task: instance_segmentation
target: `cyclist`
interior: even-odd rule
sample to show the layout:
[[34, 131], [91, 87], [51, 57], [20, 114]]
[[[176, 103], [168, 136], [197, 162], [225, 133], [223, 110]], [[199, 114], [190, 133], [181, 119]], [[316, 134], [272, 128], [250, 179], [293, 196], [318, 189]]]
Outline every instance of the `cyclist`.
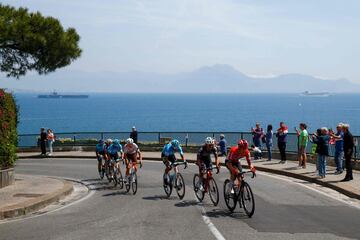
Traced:
[[251, 171], [255, 171], [255, 167], [251, 164], [250, 157], [250, 152], [248, 149], [248, 143], [246, 140], [242, 139], [238, 141], [238, 146], [236, 146], [232, 147], [226, 160], [225, 159], [225, 164], [228, 169], [229, 169], [230, 173], [230, 180], [229, 189], [231, 189], [238, 175], [242, 170], [241, 164], [240, 163], [240, 159], [244, 158], [245, 157], [249, 166], [251, 170]]
[[[196, 164], [198, 165], [199, 169], [199, 174], [200, 182], [204, 181], [203, 180], [203, 170], [211, 168], [212, 164], [211, 158], [211, 154], [213, 154], [215, 158], [215, 164], [217, 169], [217, 173], [218, 173], [220, 168], [219, 165], [218, 155], [216, 146], [214, 145], [215, 143], [214, 139], [210, 137], [205, 138], [205, 143], [199, 150], [197, 156], [197, 160]], [[203, 190], [202, 184], [200, 184], [199, 188], [202, 192]]]
[[[175, 152], [179, 152], [180, 155], [183, 161], [185, 162], [184, 154], [179, 141], [175, 139], [174, 139], [164, 146], [162, 151], [161, 156], [163, 162], [166, 167], [165, 170], [165, 176], [170, 172], [172, 163], [175, 163], [176, 159]], [[166, 177], [164, 179], [164, 183], [167, 184], [167, 182], [168, 178]]]
[[[120, 166], [118, 163], [119, 160], [123, 158], [123, 154], [122, 147], [119, 140], [118, 139], [114, 139], [112, 142], [112, 144], [107, 148], [108, 160], [113, 160], [111, 166], [113, 168], [114, 168], [116, 163], [118, 170], [119, 172], [120, 170]], [[113, 176], [109, 176], [112, 178], [113, 178]], [[120, 152], [120, 156], [119, 154]]]
[[106, 159], [106, 150], [105, 143], [103, 139], [100, 139], [96, 145], [96, 155], [98, 162], [98, 169], [99, 175], [103, 177], [102, 173], [103, 163], [102, 159]]
[[[137, 160], [139, 156], [140, 162], [140, 169], [142, 166], [142, 156], [139, 148], [132, 138], [128, 138], [124, 147], [124, 156], [126, 163], [126, 175], [125, 179], [128, 179], [131, 166], [130, 165], [130, 160], [134, 166], [136, 173], [137, 171]], [[129, 184], [128, 182], [125, 184]]]

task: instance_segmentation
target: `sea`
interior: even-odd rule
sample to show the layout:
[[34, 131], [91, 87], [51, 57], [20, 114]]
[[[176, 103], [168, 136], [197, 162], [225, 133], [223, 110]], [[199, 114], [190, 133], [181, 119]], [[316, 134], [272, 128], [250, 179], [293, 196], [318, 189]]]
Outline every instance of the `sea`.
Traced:
[[284, 121], [292, 131], [300, 122], [305, 122], [309, 127], [309, 132], [314, 132], [318, 128], [325, 126], [329, 128], [335, 128], [337, 123], [342, 122], [349, 123], [354, 135], [360, 135], [360, 94], [333, 94], [327, 97], [303, 96], [296, 94], [98, 94], [90, 93], [87, 99], [47, 99], [37, 98], [37, 94], [21, 93], [15, 94], [20, 113], [18, 129], [19, 134], [38, 134], [41, 127], [53, 129], [55, 133], [70, 132], [130, 131], [132, 126], [136, 126], [138, 131], [165, 131], [234, 132], [243, 131], [248, 132], [258, 121], [264, 129], [270, 124], [277, 128], [280, 121]]

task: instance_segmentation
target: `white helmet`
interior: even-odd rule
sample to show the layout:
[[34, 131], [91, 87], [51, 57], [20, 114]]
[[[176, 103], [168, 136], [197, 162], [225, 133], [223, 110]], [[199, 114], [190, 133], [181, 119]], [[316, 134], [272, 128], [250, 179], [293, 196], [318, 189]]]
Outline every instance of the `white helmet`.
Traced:
[[131, 138], [128, 138], [126, 141], [127, 144], [133, 144], [134, 142], [135, 141]]
[[210, 144], [214, 144], [214, 139], [211, 137], [207, 137], [205, 140], [205, 144], [210, 145]]
[[110, 139], [110, 138], [106, 140], [106, 143], [111, 144], [113, 142], [112, 139]]

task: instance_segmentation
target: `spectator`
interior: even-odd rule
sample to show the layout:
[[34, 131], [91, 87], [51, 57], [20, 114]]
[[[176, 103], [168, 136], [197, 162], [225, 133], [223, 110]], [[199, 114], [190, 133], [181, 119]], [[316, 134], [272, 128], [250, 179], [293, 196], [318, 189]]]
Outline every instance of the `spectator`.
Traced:
[[262, 157], [262, 152], [260, 148], [255, 146], [254, 144], [250, 146], [252, 147], [251, 148], [254, 154], [254, 160], [261, 159]]
[[53, 144], [55, 141], [55, 137], [53, 131], [50, 129], [48, 129], [47, 132], [47, 139], [49, 150], [49, 152], [48, 156], [52, 156], [53, 152]]
[[267, 131], [265, 136], [265, 140], [268, 154], [268, 161], [271, 161], [272, 159], [272, 154], [273, 138], [273, 133], [272, 129], [273, 129], [272, 125], [268, 125], [267, 127]]
[[257, 147], [261, 148], [261, 139], [264, 134], [263, 130], [260, 126], [260, 123], [256, 123], [256, 128], [254, 129], [253, 127], [251, 130], [253, 137], [253, 144]]
[[132, 132], [130, 134], [130, 138], [132, 138], [133, 139], [135, 144], [139, 143], [138, 142], [138, 133], [134, 125], [132, 128]]
[[40, 131], [41, 129], [40, 136], [40, 141], [41, 155], [44, 156], [46, 155], [46, 145], [47, 135], [45, 131], [45, 128], [41, 128]]
[[226, 146], [227, 142], [226, 141], [225, 136], [224, 134], [220, 134], [220, 140], [218, 144], [219, 148], [220, 148], [220, 152], [218, 156], [227, 156], [227, 150]]
[[334, 174], [337, 175], [342, 173], [343, 171], [343, 163], [344, 153], [343, 142], [344, 136], [343, 127], [343, 123], [339, 123], [336, 128], [337, 131], [335, 135], [332, 131], [330, 132], [331, 136], [335, 141], [335, 149], [334, 158], [336, 166], [336, 170]]
[[284, 122], [280, 122], [280, 128], [277, 129], [276, 137], [277, 137], [278, 148], [281, 156], [281, 160], [282, 161], [278, 162], [283, 164], [286, 163], [286, 144], [287, 140], [288, 128], [285, 124]]
[[352, 168], [351, 159], [353, 153], [354, 143], [354, 139], [350, 131], [349, 130], [349, 124], [344, 124], [343, 127], [344, 136], [343, 139], [343, 145], [345, 160], [346, 173], [345, 178], [341, 181], [348, 181], [353, 180]]
[[305, 169], [306, 167], [306, 163], [307, 159], [306, 150], [309, 138], [309, 136], [307, 130], [307, 125], [304, 123], [300, 123], [299, 128], [301, 129], [299, 130], [295, 129], [297, 133], [298, 137], [298, 147], [299, 145], [298, 152], [298, 156], [299, 166], [297, 167], [301, 168], [301, 167]]
[[329, 142], [330, 138], [328, 133], [328, 129], [326, 127], [322, 127], [324, 128], [321, 128], [321, 135], [315, 134], [314, 133], [313, 139], [314, 143], [316, 143], [318, 147], [318, 165], [319, 171], [318, 169], [319, 178], [323, 179], [324, 177], [325, 179], [326, 171], [326, 159], [328, 155], [329, 151]]

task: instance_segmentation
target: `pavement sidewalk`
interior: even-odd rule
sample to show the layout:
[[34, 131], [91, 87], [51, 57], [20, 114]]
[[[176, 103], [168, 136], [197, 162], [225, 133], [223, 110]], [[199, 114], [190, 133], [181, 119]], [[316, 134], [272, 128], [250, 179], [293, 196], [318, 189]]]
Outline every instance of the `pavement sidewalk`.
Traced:
[[[271, 162], [263, 160], [258, 160], [252, 161], [258, 170], [286, 176], [295, 178], [315, 183], [332, 189], [352, 198], [360, 199], [360, 171], [353, 171], [354, 180], [349, 182], [339, 182], [345, 177], [345, 172], [340, 175], [334, 175], [335, 167], [327, 166], [327, 177], [323, 179], [317, 179], [316, 165], [308, 163], [306, 169], [297, 169], [298, 163], [295, 161], [289, 161], [285, 164], [279, 164], [279, 160], [274, 159]], [[95, 159], [95, 152], [72, 151], [67, 152], [55, 152], [51, 158], [88, 158]], [[143, 152], [143, 158], [151, 160], [160, 160], [160, 152]], [[31, 158], [41, 158], [39, 153], [29, 152], [22, 153], [18, 153], [18, 157], [22, 159]], [[196, 153], [185, 153], [186, 159], [191, 162], [196, 160]], [[224, 163], [224, 157], [220, 158], [221, 163]], [[247, 165], [244, 161], [243, 164]]]
[[0, 189], [0, 219], [10, 218], [20, 216], [40, 209], [56, 201], [69, 194], [73, 191], [73, 184], [68, 181], [39, 176], [16, 174], [15, 177], [15, 184], [5, 187]]

